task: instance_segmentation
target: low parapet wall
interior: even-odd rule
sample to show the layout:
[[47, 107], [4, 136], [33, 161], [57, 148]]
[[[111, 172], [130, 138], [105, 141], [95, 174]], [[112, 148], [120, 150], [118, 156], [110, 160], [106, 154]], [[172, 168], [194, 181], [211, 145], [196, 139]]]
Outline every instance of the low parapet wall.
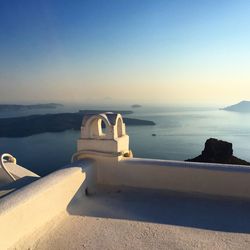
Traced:
[[[250, 166], [242, 166], [188, 162], [131, 158], [132, 156], [129, 146], [129, 139], [126, 134], [125, 128], [121, 115], [106, 113], [105, 114], [89, 115], [84, 118], [81, 129], [81, 137], [78, 142], [77, 152], [72, 159], [92, 159], [97, 178], [97, 183], [111, 185], [121, 185], [134, 187], [156, 189], [161, 189], [189, 193], [198, 193], [211, 195], [237, 197], [240, 198], [250, 198]], [[102, 121], [106, 124], [106, 134], [102, 130]], [[126, 140], [122, 139], [126, 135]]]
[[72, 167], [68, 168], [62, 169], [42, 178], [27, 186], [1, 199], [0, 204], [0, 249], [7, 249], [24, 237], [28, 235], [46, 223], [61, 212], [65, 210], [72, 199], [82, 185], [86, 177], [85, 173], [81, 167]]
[[196, 193], [210, 195], [249, 199], [250, 197], [250, 166], [227, 165], [221, 164], [198, 163], [178, 161], [159, 160], [147, 159], [133, 158], [131, 159], [119, 161], [116, 166], [110, 167], [107, 162], [104, 164], [98, 166], [98, 182], [102, 184], [115, 185], [121, 185], [141, 188], [160, 189], [188, 193]]

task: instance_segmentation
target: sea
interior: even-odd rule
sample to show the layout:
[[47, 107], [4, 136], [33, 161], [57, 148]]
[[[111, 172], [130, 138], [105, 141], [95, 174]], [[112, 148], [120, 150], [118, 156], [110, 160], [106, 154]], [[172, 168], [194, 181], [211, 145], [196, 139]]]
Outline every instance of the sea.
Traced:
[[[127, 117], [151, 120], [155, 122], [156, 126], [127, 126], [127, 132], [130, 138], [130, 147], [133, 152], [134, 157], [138, 157], [156, 159], [181, 160], [189, 159], [199, 155], [203, 149], [205, 141], [209, 138], [215, 138], [227, 141], [233, 143], [233, 147], [234, 155], [245, 160], [250, 161], [250, 113], [239, 113], [221, 110], [217, 107], [195, 107], [145, 106], [133, 109], [129, 106], [110, 107], [108, 106], [103, 107], [82, 105], [67, 105], [56, 109], [48, 109], [8, 112], [0, 112], [0, 118], [23, 116], [34, 114], [61, 113], [62, 112], [76, 112], [81, 109], [132, 110], [134, 114], [124, 115]], [[80, 131], [69, 130], [63, 132], [39, 134], [20, 138], [0, 138], [0, 153], [8, 152], [15, 156], [18, 164], [25, 167], [42, 176], [43, 176], [69, 163], [71, 158], [72, 154], [76, 152], [76, 144], [77, 140], [80, 136]]]

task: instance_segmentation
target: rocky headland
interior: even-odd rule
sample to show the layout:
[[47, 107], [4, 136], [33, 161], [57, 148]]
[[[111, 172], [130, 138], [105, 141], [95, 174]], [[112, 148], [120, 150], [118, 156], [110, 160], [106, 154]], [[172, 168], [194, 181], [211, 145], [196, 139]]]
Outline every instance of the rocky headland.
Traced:
[[189, 159], [185, 161], [193, 162], [197, 162], [216, 163], [226, 164], [243, 165], [250, 165], [250, 163], [244, 160], [238, 158], [233, 155], [233, 147], [232, 143], [220, 140], [213, 138], [211, 138], [206, 141], [204, 150], [202, 151], [201, 155], [198, 156], [192, 159]]

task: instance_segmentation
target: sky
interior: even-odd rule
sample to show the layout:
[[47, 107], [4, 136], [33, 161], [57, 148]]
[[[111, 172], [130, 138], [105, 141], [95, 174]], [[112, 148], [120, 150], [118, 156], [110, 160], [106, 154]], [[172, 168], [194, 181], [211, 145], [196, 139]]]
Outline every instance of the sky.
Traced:
[[236, 0], [109, 0], [102, 1], [65, 0], [0, 0], [0, 103], [31, 103], [50, 102], [73, 103], [124, 103], [196, 105], [229, 104], [244, 100], [250, 100], [250, 1]]

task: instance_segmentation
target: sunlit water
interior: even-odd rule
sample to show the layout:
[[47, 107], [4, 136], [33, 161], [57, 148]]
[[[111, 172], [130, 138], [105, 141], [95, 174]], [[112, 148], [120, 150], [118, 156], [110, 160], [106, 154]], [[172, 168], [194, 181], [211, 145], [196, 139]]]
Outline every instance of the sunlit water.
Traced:
[[[165, 159], [183, 160], [194, 157], [200, 154], [207, 139], [213, 137], [231, 142], [233, 143], [234, 153], [237, 157], [250, 161], [250, 114], [223, 111], [216, 108], [205, 108], [201, 109], [189, 108], [183, 108], [157, 107], [151, 108], [142, 108], [134, 109], [135, 113], [126, 117], [131, 117], [151, 120], [155, 122], [155, 126], [134, 126], [127, 127], [127, 131], [130, 136], [130, 145], [135, 157], [141, 157]], [[76, 141], [80, 135], [80, 131], [66, 131], [58, 133], [47, 133], [21, 138], [0, 138], [0, 142], [1, 152], [8, 152], [14, 155], [18, 159], [18, 163], [42, 175], [46, 174], [70, 162], [71, 155], [76, 151]], [[91, 108], [89, 107], [81, 107], [68, 107], [58, 110], [44, 110], [14, 113], [16, 112], [0, 114], [1, 117], [20, 116], [33, 113], [49, 113], [76, 111], [81, 108]], [[125, 109], [131, 109], [127, 107], [118, 107]], [[152, 136], [153, 132], [157, 136]]]

